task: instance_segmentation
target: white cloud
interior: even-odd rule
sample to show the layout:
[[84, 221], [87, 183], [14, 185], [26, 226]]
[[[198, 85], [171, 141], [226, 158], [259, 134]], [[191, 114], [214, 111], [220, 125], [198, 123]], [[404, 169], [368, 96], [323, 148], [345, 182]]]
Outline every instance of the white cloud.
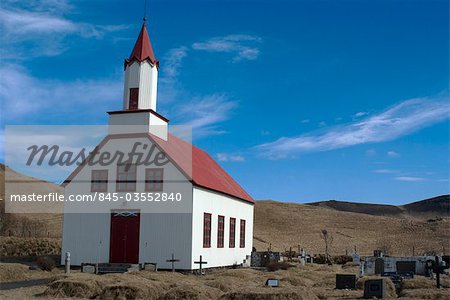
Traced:
[[399, 181], [410, 182], [417, 182], [424, 181], [427, 179], [420, 177], [404, 176], [398, 176], [400, 177], [395, 177], [394, 179]]
[[20, 66], [12, 64], [7, 64], [0, 67], [0, 74], [2, 74], [2, 79], [0, 82], [0, 99], [3, 104], [4, 114], [4, 122], [16, 123], [22, 121], [34, 120], [51, 115], [59, 116], [64, 115], [71, 116], [75, 107], [83, 114], [88, 114], [92, 113], [92, 104], [95, 103], [95, 108], [96, 112], [103, 111], [109, 107], [117, 107], [122, 93], [122, 83], [119, 79], [113, 80], [77, 80], [68, 82], [57, 80], [46, 80], [35, 78], [24, 68]]
[[229, 99], [223, 94], [212, 94], [204, 96], [195, 97], [189, 102], [176, 107], [174, 111], [178, 120], [184, 124], [192, 126], [194, 137], [205, 137], [203, 136], [222, 134], [226, 131], [220, 130], [217, 126], [218, 123], [225, 121], [230, 118], [233, 109], [237, 106], [237, 102]]
[[359, 112], [355, 114], [354, 117], [355, 118], [359, 118], [367, 115], [367, 112]]
[[236, 62], [243, 60], [254, 60], [258, 58], [260, 51], [256, 44], [261, 42], [263, 40], [259, 37], [250, 35], [240, 34], [234, 34], [221, 37], [215, 37], [207, 40], [203, 42], [197, 42], [192, 44], [192, 48], [195, 50], [200, 50], [210, 52], [230, 53], [234, 55], [232, 60]]
[[163, 79], [172, 78], [178, 75], [179, 69], [181, 66], [182, 61], [187, 55], [188, 48], [184, 46], [179, 47], [171, 49], [167, 54], [165, 57], [163, 67], [164, 76]]
[[128, 28], [128, 25], [98, 25], [81, 22], [77, 22], [69, 19], [64, 15], [73, 7], [66, 1], [61, 1], [61, 5], [54, 1], [47, 1], [40, 3], [36, 1], [32, 1], [27, 5], [25, 4], [20, 7], [17, 2], [9, 1], [0, 8], [0, 29], [2, 36], [2, 43], [1, 50], [3, 58], [29, 59], [34, 57], [59, 55], [67, 49], [66, 37], [75, 35], [84, 38], [102, 38], [108, 33], [122, 30]]
[[373, 171], [374, 173], [383, 174], [390, 174], [399, 173], [399, 171], [398, 170], [386, 169], [378, 169]]
[[398, 153], [394, 151], [388, 151], [387, 154], [389, 157], [394, 158], [401, 156], [398, 154], [400, 153]]
[[259, 145], [256, 147], [264, 156], [275, 159], [285, 158], [295, 153], [311, 152], [332, 150], [356, 145], [389, 141], [412, 133], [426, 127], [448, 119], [450, 111], [448, 103], [448, 98], [445, 96], [436, 96], [438, 97], [420, 98], [407, 100], [396, 105], [380, 113], [352, 123], [345, 125], [338, 126], [295, 137], [283, 137], [273, 142]]
[[306, 124], [310, 122], [310, 120], [308, 119], [304, 119], [300, 121], [302, 124]]
[[219, 161], [226, 162], [241, 162], [245, 161], [245, 160], [244, 156], [240, 155], [236, 155], [224, 153], [217, 153], [216, 156]]

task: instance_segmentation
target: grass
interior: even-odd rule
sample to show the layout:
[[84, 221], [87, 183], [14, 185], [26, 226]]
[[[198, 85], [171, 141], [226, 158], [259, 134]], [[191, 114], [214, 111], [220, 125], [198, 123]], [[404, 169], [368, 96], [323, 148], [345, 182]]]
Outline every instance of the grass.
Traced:
[[[250, 269], [229, 269], [207, 270], [207, 276], [167, 272], [154, 272], [142, 271], [125, 274], [118, 274], [98, 275], [75, 272], [68, 275], [57, 272], [30, 271], [22, 265], [9, 264], [11, 270], [16, 269], [14, 274], [37, 272], [48, 277], [53, 276], [47, 287], [22, 289], [10, 291], [0, 291], [0, 298], [29, 298], [37, 296], [41, 299], [68, 298], [95, 299], [148, 299], [152, 300], [173, 299], [252, 299], [256, 300], [275, 299], [355, 299], [362, 298], [364, 281], [371, 277], [365, 277], [358, 279], [356, 290], [335, 290], [335, 274], [357, 274], [357, 267], [348, 266], [344, 269], [338, 265], [326, 265], [308, 264], [303, 267], [297, 264], [286, 270], [277, 270], [272, 272]], [[419, 276], [405, 281], [403, 286], [399, 293], [400, 299], [450, 299], [450, 279], [449, 275], [442, 275], [442, 283], [445, 288], [438, 290], [434, 287], [434, 282], [427, 278]], [[265, 287], [265, 283], [268, 278], [275, 278], [280, 280], [280, 287], [276, 288]], [[388, 299], [396, 298], [395, 287], [388, 278]], [[5, 278], [4, 269], [0, 266], [0, 275]], [[10, 279], [25, 275], [9, 275]]]

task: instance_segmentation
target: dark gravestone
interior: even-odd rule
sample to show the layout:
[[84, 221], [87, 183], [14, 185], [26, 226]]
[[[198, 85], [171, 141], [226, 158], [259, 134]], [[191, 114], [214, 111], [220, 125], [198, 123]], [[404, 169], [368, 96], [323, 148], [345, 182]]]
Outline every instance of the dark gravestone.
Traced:
[[372, 279], [370, 280], [366, 280], [364, 284], [364, 299], [379, 298], [385, 299], [386, 295], [386, 283], [385, 279]]
[[336, 289], [355, 289], [356, 287], [356, 275], [350, 274], [336, 274]]
[[378, 275], [383, 274], [384, 272], [384, 260], [381, 258], [376, 258], [375, 263], [375, 274]]
[[415, 274], [416, 272], [416, 261], [397, 261], [396, 264], [396, 269], [398, 274], [403, 274], [408, 273]]

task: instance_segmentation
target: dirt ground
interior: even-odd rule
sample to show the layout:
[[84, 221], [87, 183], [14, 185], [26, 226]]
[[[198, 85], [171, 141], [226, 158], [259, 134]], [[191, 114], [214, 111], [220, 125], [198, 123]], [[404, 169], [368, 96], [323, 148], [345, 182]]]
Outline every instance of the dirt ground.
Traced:
[[[88, 299], [234, 299], [355, 299], [363, 297], [363, 282], [365, 278], [359, 278], [356, 290], [335, 290], [335, 274], [357, 274], [357, 267], [352, 266], [346, 267], [336, 265], [330, 266], [313, 264], [302, 267], [298, 265], [287, 270], [280, 270], [273, 272], [268, 272], [264, 270], [244, 269], [231, 269], [209, 270], [205, 276], [167, 272], [153, 272], [143, 271], [126, 274], [97, 275], [74, 272], [69, 275], [62, 274], [62, 270], [48, 272], [27, 270], [15, 264], [8, 268], [1, 266], [0, 271], [2, 281], [12, 279], [11, 270], [15, 268], [25, 274], [14, 278], [52, 278], [48, 286], [39, 286], [10, 290], [0, 291], [0, 299], [27, 299], [31, 298], [48, 299], [65, 299], [69, 298]], [[405, 281], [401, 290], [396, 295], [395, 286], [388, 280], [388, 299], [400, 297], [400, 299], [450, 299], [450, 276], [444, 275], [442, 279], [444, 288], [437, 290], [434, 286], [434, 281], [424, 277], [417, 276], [413, 279]], [[280, 280], [280, 287], [276, 288], [265, 287], [265, 283], [268, 278], [275, 278]]]

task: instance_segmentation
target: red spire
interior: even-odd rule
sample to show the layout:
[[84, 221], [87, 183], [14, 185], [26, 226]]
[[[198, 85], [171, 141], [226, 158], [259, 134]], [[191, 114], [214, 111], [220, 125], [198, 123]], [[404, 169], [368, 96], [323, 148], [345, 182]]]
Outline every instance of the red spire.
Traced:
[[149, 37], [146, 27], [145, 22], [142, 26], [139, 36], [136, 42], [132, 52], [129, 58], [126, 62], [127, 65], [135, 60], [141, 62], [148, 59], [152, 64], [156, 64], [158, 67], [158, 62], [154, 54]]

